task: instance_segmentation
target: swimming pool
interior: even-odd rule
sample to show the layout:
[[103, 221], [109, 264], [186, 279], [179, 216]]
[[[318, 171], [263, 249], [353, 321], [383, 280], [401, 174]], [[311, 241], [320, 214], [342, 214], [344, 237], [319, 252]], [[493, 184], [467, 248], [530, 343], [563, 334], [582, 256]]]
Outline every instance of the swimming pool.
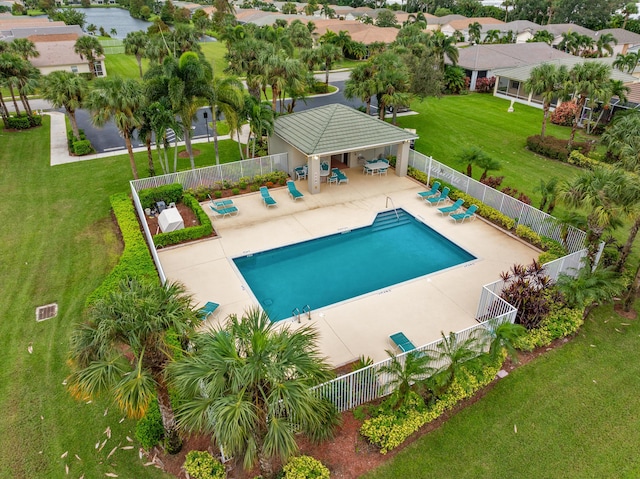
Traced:
[[444, 237], [403, 210], [397, 209], [398, 217], [395, 211], [379, 212], [373, 225], [232, 259], [262, 307], [274, 321], [290, 318], [295, 307], [301, 310], [307, 305], [314, 310], [474, 260], [474, 256]]

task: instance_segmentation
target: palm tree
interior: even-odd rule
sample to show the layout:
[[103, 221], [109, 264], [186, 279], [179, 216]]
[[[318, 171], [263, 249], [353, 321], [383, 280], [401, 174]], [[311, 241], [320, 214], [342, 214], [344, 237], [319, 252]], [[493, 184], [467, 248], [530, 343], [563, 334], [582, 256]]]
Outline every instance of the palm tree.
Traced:
[[610, 87], [610, 80], [611, 68], [609, 65], [593, 61], [575, 65], [569, 72], [568, 80], [565, 84], [565, 94], [573, 94], [573, 98], [578, 107], [575, 116], [570, 137], [567, 146], [569, 151], [575, 138], [575, 134], [587, 99], [597, 97], [599, 98], [606, 97], [606, 92]]
[[606, 129], [601, 138], [601, 143], [607, 147], [607, 152], [617, 158], [623, 167], [628, 170], [636, 173], [640, 172], [640, 113], [634, 110], [627, 112], [621, 112], [616, 115], [611, 123]]
[[212, 111], [212, 130], [213, 134], [216, 163], [218, 166], [220, 160], [219, 153], [217, 127], [216, 125], [218, 116], [222, 113], [227, 118], [237, 115], [244, 107], [244, 86], [240, 81], [233, 77], [228, 77], [224, 78], [214, 77], [212, 81], [212, 86], [208, 100]]
[[198, 319], [190, 298], [185, 293], [184, 287], [178, 284], [161, 285], [156, 281], [148, 283], [133, 279], [121, 281], [117, 289], [88, 309], [88, 320], [77, 325], [72, 333], [70, 348], [72, 372], [68, 380], [68, 387], [76, 398], [90, 398], [103, 394], [111, 395], [124, 413], [129, 417], [138, 418], [144, 416], [152, 400], [157, 398], [161, 413], [165, 436], [169, 450], [175, 452], [180, 449], [180, 440], [166, 382], [165, 369], [175, 354], [167, 342], [167, 332], [172, 331], [185, 340], [192, 332], [192, 326]]
[[566, 302], [569, 307], [583, 309], [591, 307], [592, 305], [603, 304], [611, 301], [624, 290], [624, 282], [619, 273], [613, 269], [609, 268], [593, 268], [589, 262], [585, 260], [585, 263], [579, 270], [576, 275], [568, 275], [564, 273], [560, 274], [556, 283], [557, 288], [563, 295]]
[[587, 220], [587, 235], [585, 239], [590, 263], [594, 263], [600, 240], [605, 230], [611, 228], [619, 223], [620, 211], [620, 204], [624, 197], [628, 182], [625, 172], [619, 169], [610, 169], [596, 168], [596, 169], [579, 173], [573, 180], [561, 184], [559, 190], [559, 198], [568, 206], [575, 208], [582, 208], [588, 211]]
[[472, 177], [472, 171], [473, 165], [482, 161], [485, 161], [484, 158], [489, 156], [485, 152], [478, 147], [474, 146], [463, 149], [455, 158], [460, 162], [467, 165], [466, 171], [467, 177]]
[[517, 360], [517, 353], [514, 344], [516, 340], [526, 332], [526, 328], [521, 325], [508, 322], [503, 322], [499, 325], [491, 324], [487, 330], [487, 332], [489, 343], [489, 356], [492, 360], [496, 360], [501, 354], [504, 349], [512, 360]]
[[74, 50], [82, 59], [86, 58], [89, 64], [91, 76], [95, 78], [96, 75], [95, 70], [95, 64], [98, 57], [104, 54], [104, 50], [102, 46], [96, 38], [92, 36], [81, 36], [75, 41]]
[[613, 55], [613, 48], [611, 44], [617, 45], [618, 41], [611, 33], [605, 33], [603, 34], [599, 34], [596, 43], [595, 42], [596, 49], [598, 53], [598, 57], [602, 57], [606, 55], [604, 55], [603, 51], [607, 51], [608, 55]]
[[8, 52], [0, 53], [0, 81], [5, 86], [9, 88], [10, 93], [17, 117], [21, 115], [21, 113], [16, 99], [15, 92], [19, 87], [19, 73], [23, 67], [24, 60], [14, 54]]
[[546, 126], [549, 115], [550, 108], [552, 100], [558, 97], [568, 77], [567, 67], [563, 65], [559, 66], [551, 63], [542, 63], [531, 70], [529, 77], [525, 82], [524, 86], [527, 93], [532, 93], [541, 97], [543, 104], [543, 116], [541, 134], [541, 138], [544, 138], [546, 131]]
[[82, 107], [83, 102], [88, 92], [88, 84], [84, 77], [65, 71], [55, 71], [43, 77], [41, 83], [41, 94], [43, 98], [51, 102], [53, 108], [64, 108], [70, 122], [75, 137], [79, 138], [79, 131], [77, 121], [75, 115], [76, 110]]
[[553, 34], [546, 30], [537, 30], [533, 36], [528, 42], [542, 42], [546, 43], [550, 45], [552, 44], [555, 38]]
[[622, 27], [621, 27], [623, 30], [626, 29], [627, 23], [630, 16], [631, 15], [639, 14], [638, 13], [638, 8], [636, 3], [631, 2], [626, 4], [623, 8], [622, 13], [624, 16], [624, 21]]
[[[155, 102], [144, 108], [145, 123], [151, 130], [155, 136], [158, 159], [164, 174], [170, 173], [168, 158], [168, 151], [167, 130], [172, 129], [175, 134], [177, 143], [178, 133], [180, 126], [177, 122], [169, 105], [166, 105], [162, 102]], [[177, 144], [176, 145], [174, 155], [174, 173], [177, 167]]]
[[540, 192], [542, 196], [539, 208], [542, 212], [548, 204], [548, 213], [551, 214], [555, 206], [558, 189], [559, 180], [557, 177], [553, 177], [546, 181], [541, 179], [539, 185], [533, 190]]
[[469, 40], [474, 43], [480, 43], [482, 26], [479, 22], [476, 21], [468, 25], [468, 32]]
[[293, 46], [300, 49], [305, 48], [311, 48], [313, 45], [313, 39], [306, 25], [299, 20], [293, 20], [289, 26], [288, 30], [288, 34], [291, 42]]
[[455, 38], [446, 36], [441, 31], [437, 31], [429, 37], [429, 46], [436, 59], [441, 72], [444, 72], [445, 66], [445, 57], [449, 59], [454, 66], [458, 64], [459, 54]]
[[401, 357], [396, 356], [394, 352], [387, 350], [390, 361], [387, 365], [380, 367], [378, 373], [390, 375], [391, 379], [387, 382], [388, 386], [394, 390], [390, 399], [391, 407], [396, 408], [401, 407], [405, 401], [409, 399], [412, 391], [417, 391], [424, 387], [426, 381], [436, 370], [429, 365], [433, 360], [432, 356], [426, 352], [410, 352]]
[[632, 74], [640, 61], [640, 52], [630, 52], [626, 54], [617, 54], [616, 58], [612, 65], [621, 71], [626, 71]]
[[498, 43], [500, 40], [500, 30], [494, 29], [492, 29], [487, 31], [483, 43], [489, 44]]
[[485, 180], [487, 176], [489, 171], [495, 171], [501, 169], [501, 163], [497, 160], [486, 154], [478, 157], [475, 162], [476, 165], [483, 170], [479, 180], [481, 182]]
[[26, 38], [17, 38], [10, 43], [9, 51], [14, 53], [19, 56], [24, 60], [28, 60], [31, 58], [36, 58], [40, 56], [40, 53], [37, 49], [34, 43], [30, 40]]
[[125, 54], [130, 55], [134, 55], [138, 64], [140, 78], [143, 78], [142, 59], [149, 44], [149, 37], [144, 31], [136, 31], [128, 33], [123, 42], [125, 50]]
[[459, 341], [455, 332], [450, 332], [448, 336], [441, 332], [442, 339], [437, 345], [438, 351], [434, 358], [436, 362], [445, 361], [447, 366], [439, 371], [434, 378], [441, 391], [446, 391], [453, 383], [460, 372], [462, 366], [469, 361], [479, 356], [479, 346], [477, 337], [471, 336], [464, 340]]
[[280, 327], [271, 322], [265, 312], [252, 308], [240, 318], [232, 314], [224, 325], [194, 337], [193, 352], [168, 367], [173, 386], [183, 400], [177, 411], [178, 425], [185, 430], [211, 434], [227, 454], [242, 458], [245, 468], [250, 468], [258, 462], [263, 477], [271, 477], [273, 470], [273, 458], [278, 457], [284, 461], [298, 451], [295, 438], [296, 432], [301, 432], [315, 440], [325, 439], [331, 435], [337, 419], [332, 405], [311, 390], [312, 387], [331, 378], [331, 369], [319, 352], [317, 345], [318, 333], [309, 326], [293, 330], [286, 326]]
[[358, 65], [352, 69], [350, 77], [345, 83], [344, 95], [347, 99], [358, 98], [366, 104], [366, 113], [370, 115], [371, 102], [372, 98], [381, 88], [375, 75], [376, 71], [374, 65], [370, 62]]
[[577, 32], [571, 31], [561, 33], [562, 39], [558, 45], [558, 49], [570, 54], [577, 55], [580, 47], [580, 36]]
[[329, 70], [332, 68], [333, 64], [343, 58], [342, 50], [337, 46], [333, 44], [329, 43], [322, 43], [319, 48], [315, 49], [317, 55], [318, 63], [319, 64], [323, 65], [325, 72], [325, 83], [328, 87], [329, 77]]
[[129, 155], [130, 163], [134, 179], [138, 179], [138, 174], [133, 153], [131, 141], [134, 130], [141, 125], [140, 112], [144, 105], [145, 101], [141, 85], [138, 81], [131, 79], [123, 79], [119, 77], [110, 77], [96, 80], [95, 85], [86, 98], [85, 107], [91, 111], [92, 121], [99, 128], [112, 119], [124, 139]]

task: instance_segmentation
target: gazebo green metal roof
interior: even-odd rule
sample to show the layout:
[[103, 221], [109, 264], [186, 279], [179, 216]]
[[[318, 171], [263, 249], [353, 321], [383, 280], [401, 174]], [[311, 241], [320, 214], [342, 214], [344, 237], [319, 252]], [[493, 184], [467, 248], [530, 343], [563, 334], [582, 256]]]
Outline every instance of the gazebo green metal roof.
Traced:
[[307, 110], [277, 118], [275, 122], [274, 133], [303, 153], [308, 156], [315, 155], [320, 156], [337, 153], [357, 150], [398, 143], [418, 138], [415, 134], [370, 116], [353, 108], [338, 103]]

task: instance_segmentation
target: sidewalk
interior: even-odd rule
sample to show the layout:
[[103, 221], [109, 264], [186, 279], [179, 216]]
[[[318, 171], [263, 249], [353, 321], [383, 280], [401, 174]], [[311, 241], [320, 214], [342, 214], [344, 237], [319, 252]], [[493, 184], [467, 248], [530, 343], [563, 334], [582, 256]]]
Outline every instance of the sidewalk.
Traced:
[[[82, 156], [72, 156], [68, 154], [65, 114], [60, 112], [52, 111], [43, 113], [51, 117], [50, 163], [53, 166], [83, 161], [85, 161], [127, 154], [126, 149], [112, 151]], [[246, 143], [249, 135], [249, 129], [248, 125], [243, 125], [240, 135], [240, 139], [241, 143]], [[211, 140], [207, 138], [192, 139], [192, 144], [204, 143]], [[228, 135], [218, 136], [218, 140], [237, 139], [236, 137], [232, 138]], [[137, 147], [132, 149], [134, 152], [146, 151], [146, 147]], [[184, 141], [177, 143], [183, 147]]]

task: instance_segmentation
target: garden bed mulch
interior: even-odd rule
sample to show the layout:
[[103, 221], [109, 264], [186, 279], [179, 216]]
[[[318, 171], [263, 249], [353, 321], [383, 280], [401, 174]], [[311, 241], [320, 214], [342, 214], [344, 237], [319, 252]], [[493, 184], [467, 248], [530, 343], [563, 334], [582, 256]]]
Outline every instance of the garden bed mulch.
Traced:
[[[185, 228], [192, 226], [200, 225], [195, 214], [190, 208], [182, 203], [177, 203], [176, 206], [183, 220]], [[145, 215], [148, 226], [150, 231], [152, 235], [155, 235], [161, 233], [158, 222], [158, 215], [149, 217]]]
[[[399, 452], [422, 436], [438, 428], [458, 412], [482, 399], [495, 385], [499, 379], [495, 379], [472, 397], [462, 401], [454, 408], [421, 428], [397, 448], [384, 455], [380, 454], [377, 448], [360, 436], [359, 432], [362, 422], [355, 419], [352, 411], [347, 411], [341, 414], [342, 424], [337, 430], [334, 438], [321, 444], [313, 444], [301, 436], [298, 442], [301, 453], [312, 456], [320, 461], [330, 469], [331, 477], [337, 479], [347, 479], [356, 478], [382, 465], [392, 459]], [[156, 449], [152, 454], [162, 462], [164, 470], [181, 479], [186, 477], [182, 468], [186, 454], [190, 450], [208, 450], [215, 456], [218, 452], [212, 446], [209, 437], [200, 435], [186, 438], [182, 452], [173, 456], [165, 455]], [[507, 359], [502, 368], [508, 372], [518, 367], [527, 364], [539, 356], [568, 342], [569, 338], [563, 338], [555, 341], [550, 345], [531, 352], [519, 352], [517, 363]], [[241, 464], [231, 461], [228, 465], [228, 479], [251, 479], [260, 474], [258, 470], [245, 471]], [[339, 369], [340, 374], [350, 373], [351, 363]]]

